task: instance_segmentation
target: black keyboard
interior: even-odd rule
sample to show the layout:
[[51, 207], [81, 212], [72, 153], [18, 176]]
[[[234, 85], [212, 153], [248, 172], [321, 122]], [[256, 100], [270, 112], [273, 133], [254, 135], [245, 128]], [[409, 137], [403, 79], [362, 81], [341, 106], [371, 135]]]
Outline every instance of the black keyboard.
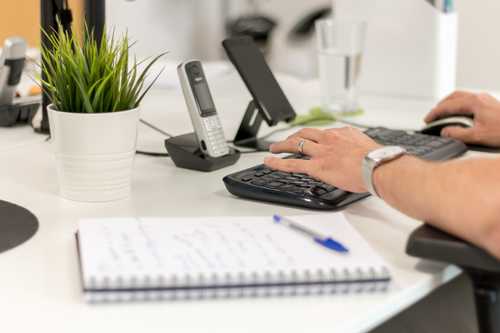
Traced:
[[[288, 173], [269, 169], [264, 165], [260, 165], [226, 176], [223, 180], [228, 191], [237, 196], [245, 198], [321, 210], [338, 210], [369, 195], [369, 193], [355, 193], [347, 192], [312, 178], [304, 174]], [[425, 159], [434, 161], [447, 160], [464, 154], [467, 150], [465, 144], [452, 139], [381, 128], [371, 128], [364, 132], [381, 145], [395, 145], [405, 147], [409, 153]], [[287, 158], [308, 158], [303, 156], [292, 155]]]

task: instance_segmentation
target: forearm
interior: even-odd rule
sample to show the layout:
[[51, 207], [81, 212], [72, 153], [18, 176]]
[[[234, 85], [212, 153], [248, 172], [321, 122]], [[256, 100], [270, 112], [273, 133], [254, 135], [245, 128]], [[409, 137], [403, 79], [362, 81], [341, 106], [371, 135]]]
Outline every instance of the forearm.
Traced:
[[484, 160], [466, 160], [438, 163], [426, 162], [410, 156], [406, 156], [377, 168], [374, 174], [374, 180], [377, 191], [382, 198], [392, 206], [417, 219], [424, 221], [483, 247], [500, 258], [500, 161]]

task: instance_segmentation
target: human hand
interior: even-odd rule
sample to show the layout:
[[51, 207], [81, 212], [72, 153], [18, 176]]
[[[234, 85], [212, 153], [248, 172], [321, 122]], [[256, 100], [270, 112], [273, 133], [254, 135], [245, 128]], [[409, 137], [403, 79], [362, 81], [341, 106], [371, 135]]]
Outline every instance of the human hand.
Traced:
[[425, 118], [425, 122], [428, 123], [440, 118], [452, 115], [469, 115], [474, 117], [474, 126], [471, 128], [466, 128], [450, 126], [443, 129], [440, 135], [457, 139], [466, 143], [477, 144], [500, 147], [500, 102], [489, 94], [477, 94], [460, 91], [457, 91], [440, 102]]
[[337, 129], [322, 130], [309, 128], [301, 130], [284, 141], [273, 144], [270, 149], [272, 153], [299, 153], [299, 142], [304, 139], [303, 154], [311, 157], [309, 160], [293, 159], [282, 159], [274, 157], [265, 158], [265, 164], [272, 169], [288, 172], [303, 173], [329, 184], [350, 192], [367, 192], [362, 175], [362, 161], [369, 151], [382, 147], [359, 130], [349, 127]]

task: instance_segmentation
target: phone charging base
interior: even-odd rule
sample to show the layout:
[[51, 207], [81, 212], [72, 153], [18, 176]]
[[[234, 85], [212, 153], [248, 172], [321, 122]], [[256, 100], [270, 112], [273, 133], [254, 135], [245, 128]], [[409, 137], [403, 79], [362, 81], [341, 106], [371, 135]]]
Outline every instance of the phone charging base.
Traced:
[[27, 124], [31, 122], [36, 113], [39, 108], [40, 104], [39, 102], [16, 102], [16, 103], [5, 105], [0, 105], [0, 127], [8, 127], [23, 123]]
[[237, 150], [231, 147], [229, 154], [217, 158], [211, 157], [202, 152], [199, 146], [195, 133], [190, 133], [170, 138], [165, 141], [165, 146], [169, 155], [177, 167], [207, 172], [214, 171], [234, 164], [239, 160], [241, 153]]

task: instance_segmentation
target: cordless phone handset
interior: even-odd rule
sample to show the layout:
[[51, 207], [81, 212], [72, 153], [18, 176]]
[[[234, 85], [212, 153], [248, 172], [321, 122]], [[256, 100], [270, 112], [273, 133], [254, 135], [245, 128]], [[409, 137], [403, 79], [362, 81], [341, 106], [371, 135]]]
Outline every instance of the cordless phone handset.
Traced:
[[204, 74], [201, 62], [197, 60], [191, 60], [181, 63], [178, 67], [178, 74], [189, 113], [201, 150], [206, 154], [214, 158], [226, 155], [230, 152], [224, 134], [209, 88], [208, 83]]

